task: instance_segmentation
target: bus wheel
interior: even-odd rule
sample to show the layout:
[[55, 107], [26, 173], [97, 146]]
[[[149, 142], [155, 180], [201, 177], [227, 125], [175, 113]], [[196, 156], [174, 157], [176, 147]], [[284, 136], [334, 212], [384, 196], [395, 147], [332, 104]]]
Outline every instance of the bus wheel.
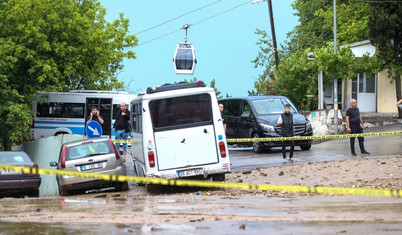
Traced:
[[57, 134], [56, 132], [54, 136], [62, 135], [65, 134], [69, 134], [66, 132], [57, 132]]
[[154, 184], [147, 184], [146, 186], [147, 192], [153, 194], [157, 194], [161, 192], [162, 190], [162, 185]]
[[225, 174], [216, 174], [212, 176], [212, 181], [220, 182], [224, 182], [225, 180]]

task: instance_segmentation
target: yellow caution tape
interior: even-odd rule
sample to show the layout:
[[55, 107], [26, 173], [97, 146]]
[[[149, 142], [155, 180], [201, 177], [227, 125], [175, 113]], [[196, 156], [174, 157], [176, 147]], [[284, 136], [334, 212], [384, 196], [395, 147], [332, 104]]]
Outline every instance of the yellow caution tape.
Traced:
[[[228, 144], [229, 143], [233, 143], [256, 142], [266, 142], [281, 141], [302, 140], [319, 140], [338, 139], [342, 138], [363, 137], [379, 136], [392, 135], [401, 135], [402, 131], [393, 131], [391, 132], [382, 132], [370, 133], [348, 134], [329, 135], [321, 136], [305, 136], [283, 137], [278, 137], [256, 138], [245, 138], [231, 139], [227, 139]], [[131, 140], [115, 140], [112, 142], [119, 143], [130, 143], [133, 141]]]
[[157, 184], [171, 186], [198, 187], [213, 188], [221, 188], [249, 190], [276, 191], [284, 191], [300, 193], [334, 194], [339, 195], [359, 195], [370, 196], [393, 197], [402, 198], [402, 190], [396, 189], [382, 189], [360, 188], [323, 187], [319, 186], [309, 186], [287, 185], [255, 184], [241, 183], [219, 182], [203, 181], [193, 180], [173, 179], [151, 178], [120, 175], [99, 174], [95, 173], [77, 172], [60, 170], [26, 167], [22, 167], [6, 165], [0, 165], [0, 170], [4, 170], [21, 171], [26, 174], [55, 175], [64, 175], [76, 177], [97, 179], [99, 180], [123, 182], [130, 181], [134, 181], [138, 183], [153, 184]]
[[394, 131], [392, 132], [386, 132], [370, 133], [348, 134], [329, 135], [321, 136], [304, 136], [284, 137], [280, 137], [258, 138], [249, 138], [231, 139], [227, 139], [228, 144], [229, 143], [248, 142], [263, 142], [280, 141], [301, 140], [312, 140], [319, 139], [317, 140], [338, 139], [342, 138], [363, 137], [377, 136], [394, 135], [398, 135], [402, 134], [402, 131]]

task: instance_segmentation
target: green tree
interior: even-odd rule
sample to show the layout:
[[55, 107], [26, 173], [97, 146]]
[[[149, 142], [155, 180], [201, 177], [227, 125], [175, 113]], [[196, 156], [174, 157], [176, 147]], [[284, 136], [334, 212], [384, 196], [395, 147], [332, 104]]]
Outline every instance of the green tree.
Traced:
[[[368, 22], [370, 14], [371, 9], [370, 5], [361, 1], [357, 0], [349, 0], [345, 1], [337, 1], [337, 39], [341, 45], [348, 44], [369, 39], [368, 38]], [[322, 30], [329, 30], [333, 36], [333, 6], [329, 6], [327, 10], [321, 9], [316, 11], [315, 15], [322, 19], [324, 23], [322, 26]]]
[[[396, 94], [397, 100], [402, 99], [401, 88], [402, 62], [402, 6], [401, 2], [383, 2], [371, 2], [371, 13], [368, 24], [369, 32], [369, 37], [372, 44], [376, 46], [376, 56], [383, 62], [381, 68], [384, 69], [388, 69], [388, 76], [391, 80], [391, 82], [395, 82], [396, 88]], [[398, 109], [399, 118], [402, 118], [402, 110]]]
[[[292, 6], [297, 11], [295, 15], [299, 17], [299, 24], [288, 35], [288, 40], [282, 47], [281, 54], [281, 62], [277, 71], [273, 70], [273, 58], [268, 49], [271, 45], [266, 32], [257, 31], [261, 36], [257, 43], [260, 47], [259, 54], [253, 62], [255, 66], [265, 67], [264, 71], [254, 83], [254, 89], [248, 95], [282, 94], [289, 97], [304, 110], [313, 108], [312, 99], [305, 95], [317, 95], [317, 75], [319, 70], [324, 70], [325, 86], [333, 82], [332, 77], [341, 78], [351, 78], [356, 77], [356, 73], [367, 72], [378, 72], [379, 61], [375, 58], [364, 56], [362, 60], [356, 61], [350, 48], [338, 47], [336, 56], [333, 52], [333, 0], [296, 0]], [[356, 0], [337, 0], [338, 38], [338, 45], [345, 44], [367, 39], [368, 33], [368, 19], [371, 8], [369, 4]], [[307, 52], [314, 52], [314, 61], [307, 61]]]
[[136, 58], [134, 52], [127, 49], [136, 45], [138, 39], [133, 35], [128, 35], [128, 29], [129, 21], [121, 14], [119, 19], [109, 23], [104, 19], [106, 11], [97, 0], [16, 0], [10, 1], [4, 0], [0, 6], [0, 68], [0, 97], [3, 103], [0, 109], [0, 118], [5, 121], [0, 122], [0, 139], [5, 149], [9, 150], [13, 142], [18, 143], [26, 139], [29, 135], [28, 128], [32, 120], [31, 105], [36, 91], [67, 91], [71, 89], [115, 89], [123, 87], [122, 83], [118, 81], [116, 75], [123, 67], [123, 58], [132, 59]]

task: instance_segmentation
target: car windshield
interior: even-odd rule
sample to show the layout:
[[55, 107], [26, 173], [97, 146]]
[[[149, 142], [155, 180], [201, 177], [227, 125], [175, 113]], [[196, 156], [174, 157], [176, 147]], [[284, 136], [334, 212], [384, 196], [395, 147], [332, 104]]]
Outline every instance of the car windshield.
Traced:
[[0, 152], [0, 164], [4, 164], [9, 163], [9, 164], [20, 163], [31, 163], [31, 161], [30, 159], [25, 153], [21, 152]]
[[67, 148], [66, 160], [71, 160], [83, 158], [91, 156], [109, 154], [114, 152], [113, 148], [110, 145], [108, 141], [103, 141], [101, 142], [90, 142], [84, 143], [80, 145], [75, 145]]
[[291, 113], [299, 113], [291, 101], [287, 99], [281, 98], [268, 98], [266, 99], [252, 100], [251, 102], [253, 105], [258, 115], [279, 114], [284, 112], [284, 106], [288, 103], [291, 107]]

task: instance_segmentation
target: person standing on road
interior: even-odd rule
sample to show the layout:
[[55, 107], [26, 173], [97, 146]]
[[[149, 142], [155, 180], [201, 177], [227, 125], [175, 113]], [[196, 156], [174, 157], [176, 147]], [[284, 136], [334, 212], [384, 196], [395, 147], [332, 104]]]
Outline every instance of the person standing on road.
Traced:
[[402, 99], [398, 101], [396, 105], [397, 107], [402, 109]]
[[219, 105], [219, 109], [221, 114], [222, 123], [223, 121], [224, 130], [226, 133], [226, 123], [223, 115], [224, 105], [220, 103]]
[[[346, 117], [347, 131], [352, 134], [359, 133], [363, 133], [364, 125], [363, 121], [360, 115], [359, 109], [357, 107], [357, 103], [356, 99], [352, 99], [350, 103], [350, 107], [346, 112]], [[359, 145], [361, 152], [361, 154], [371, 154], [365, 150], [364, 145], [364, 137], [358, 137]], [[355, 149], [355, 137], [351, 137], [350, 140], [350, 144], [351, 152], [352, 156], [356, 156]]]
[[103, 118], [100, 115], [99, 111], [97, 107], [93, 107], [91, 111], [90, 115], [87, 119], [86, 124], [87, 124], [91, 121], [93, 120], [98, 122], [98, 123], [102, 125], [104, 122]]
[[[120, 109], [118, 113], [117, 112], [116, 120], [113, 127], [113, 132], [115, 132], [115, 140], [124, 140], [123, 147], [123, 157], [122, 161], [124, 162], [126, 161], [127, 147], [127, 141], [129, 133], [129, 127], [130, 113], [126, 108], [126, 103], [122, 102], [120, 105]], [[116, 148], [118, 151], [120, 147], [120, 143], [115, 143]]]
[[[285, 112], [280, 115], [278, 119], [277, 124], [279, 126], [281, 126], [281, 131], [282, 137], [291, 137], [293, 136], [293, 132], [294, 122], [293, 115], [290, 111], [291, 107], [288, 103], [284, 106]], [[287, 162], [286, 155], [286, 145], [290, 145], [290, 149], [289, 162], [294, 162], [293, 156], [294, 148], [294, 141], [292, 140], [290, 141], [282, 141], [282, 146], [283, 162], [285, 163]]]

